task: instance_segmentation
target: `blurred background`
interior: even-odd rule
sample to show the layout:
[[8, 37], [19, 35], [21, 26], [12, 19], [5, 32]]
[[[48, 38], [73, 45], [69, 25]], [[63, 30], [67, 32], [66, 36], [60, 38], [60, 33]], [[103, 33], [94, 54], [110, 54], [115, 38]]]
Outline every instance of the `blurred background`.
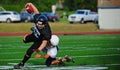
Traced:
[[[14, 11], [20, 13], [21, 17], [21, 21], [28, 22], [28, 21], [32, 21], [32, 19], [30, 15], [31, 14], [29, 14], [26, 12], [24, 7], [26, 3], [30, 2], [34, 4], [38, 9], [41, 13], [45, 14], [49, 19], [50, 21], [55, 22], [53, 21], [57, 21], [64, 20], [62, 21], [66, 20], [67, 22], [67, 17], [71, 14], [75, 13], [76, 10], [81, 9], [87, 9], [97, 12], [97, 0], [91, 0], [93, 1], [87, 0], [46, 0], [48, 1], [44, 0], [35, 0], [37, 1], [31, 0], [1, 0], [0, 3], [0, 11]], [[55, 11], [53, 11], [53, 8], [55, 8]], [[65, 19], [60, 19], [60, 18], [64, 18]]]
[[1, 0], [0, 2], [0, 6], [4, 8], [4, 9], [8, 11], [8, 10], [12, 11], [16, 11], [19, 12], [23, 9], [24, 9], [25, 4], [29, 2], [31, 2], [38, 8], [40, 12], [51, 12], [51, 8], [54, 4], [57, 8], [57, 12], [59, 12], [61, 14], [64, 12], [74, 11], [73, 12], [78, 9], [86, 9], [84, 8], [89, 9], [96, 11], [97, 11], [97, 0], [91, 0], [93, 1], [89, 0], [46, 0], [48, 1], [44, 0], [34, 0], [36, 1], [32, 0]]
[[[22, 41], [22, 36], [32, 31], [30, 30], [33, 25], [33, 16], [26, 11], [24, 7], [26, 3], [30, 2], [34, 4], [37, 7], [41, 14], [43, 14], [48, 18], [51, 29], [53, 33], [59, 35], [60, 39], [60, 45], [59, 43], [60, 53], [59, 52], [58, 57], [60, 56], [64, 57], [64, 55], [68, 54], [74, 58], [76, 62], [74, 64], [72, 63], [68, 64], [68, 66], [72, 66], [70, 70], [74, 69], [73, 65], [74, 66], [80, 66], [79, 68], [75, 68], [75, 70], [80, 70], [81, 66], [83, 66], [82, 70], [84, 69], [91, 70], [104, 70], [102, 69], [94, 69], [97, 67], [99, 68], [99, 66], [105, 68], [103, 69], [112, 70], [120, 70], [120, 60], [119, 62], [120, 56], [120, 43], [119, 45], [120, 39], [120, 0], [0, 0], [0, 57], [0, 69], [5, 69], [13, 70], [13, 65], [17, 64], [21, 59], [22, 58], [25, 51], [31, 44], [24, 44]], [[29, 69], [33, 68], [32, 70], [36, 70], [34, 68], [44, 68], [42, 66], [40, 67], [36, 67], [32, 66], [34, 65], [36, 66], [40, 64], [44, 65], [44, 60], [36, 60], [32, 55], [32, 59], [28, 62], [27, 66], [31, 65], [31, 66], [27, 68]], [[96, 67], [91, 69], [90, 68], [90, 67]], [[13, 54], [15, 55], [10, 55]]]

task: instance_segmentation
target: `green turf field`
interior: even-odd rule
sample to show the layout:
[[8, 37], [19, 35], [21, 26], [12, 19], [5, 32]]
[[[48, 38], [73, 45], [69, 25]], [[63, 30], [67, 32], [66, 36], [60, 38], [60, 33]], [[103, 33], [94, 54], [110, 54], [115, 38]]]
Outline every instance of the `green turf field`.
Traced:
[[[103, 67], [103, 69], [108, 70], [119, 70], [120, 68], [120, 35], [118, 34], [104, 34], [100, 35], [59, 35], [60, 40], [59, 47], [59, 52], [57, 56], [58, 57], [65, 57], [63, 56], [68, 55], [74, 58], [75, 62], [76, 63], [65, 63], [65, 66], [60, 66], [62, 67], [56, 66], [50, 67], [53, 69], [50, 69], [44, 65], [45, 59], [36, 59], [33, 57], [34, 53], [32, 56], [32, 58], [26, 63], [26, 67], [27, 66], [25, 70], [40, 70], [38, 69], [45, 70], [98, 70], [98, 69], [100, 70], [100, 67]], [[11, 69], [12, 70], [13, 68], [12, 66], [20, 62], [24, 55], [27, 49], [33, 43], [25, 44], [22, 41], [22, 37], [20, 36], [12, 36], [10, 37], [0, 37], [0, 70], [9, 69], [7, 70]]]

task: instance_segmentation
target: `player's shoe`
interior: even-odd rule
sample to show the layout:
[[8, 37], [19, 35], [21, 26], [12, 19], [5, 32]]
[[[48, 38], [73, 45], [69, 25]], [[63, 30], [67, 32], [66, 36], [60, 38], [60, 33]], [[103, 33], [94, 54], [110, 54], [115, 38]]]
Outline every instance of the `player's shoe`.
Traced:
[[20, 63], [16, 65], [15, 64], [14, 69], [20, 69], [24, 68], [24, 65]]
[[65, 65], [64, 62], [63, 62], [61, 57], [59, 57], [58, 60], [59, 61], [58, 66], [64, 66]]
[[73, 58], [67, 55], [66, 54], [65, 58], [67, 62], [73, 62], [74, 64], [74, 62]]

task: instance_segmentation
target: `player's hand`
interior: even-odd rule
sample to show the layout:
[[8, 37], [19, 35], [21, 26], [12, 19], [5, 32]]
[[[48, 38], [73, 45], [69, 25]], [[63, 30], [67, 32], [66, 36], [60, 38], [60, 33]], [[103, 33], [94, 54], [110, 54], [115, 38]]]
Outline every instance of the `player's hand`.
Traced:
[[37, 58], [39, 58], [43, 55], [41, 55], [37, 53], [36, 53], [34, 57]]
[[32, 13], [34, 13], [33, 4], [31, 3], [27, 3], [25, 6], [26, 11], [31, 14]]
[[31, 3], [27, 3], [25, 6], [25, 8], [27, 11], [27, 12], [31, 14], [31, 13], [38, 14], [39, 14], [39, 12], [37, 8]]
[[27, 33], [23, 38], [24, 41], [26, 41], [26, 37], [29, 35]]

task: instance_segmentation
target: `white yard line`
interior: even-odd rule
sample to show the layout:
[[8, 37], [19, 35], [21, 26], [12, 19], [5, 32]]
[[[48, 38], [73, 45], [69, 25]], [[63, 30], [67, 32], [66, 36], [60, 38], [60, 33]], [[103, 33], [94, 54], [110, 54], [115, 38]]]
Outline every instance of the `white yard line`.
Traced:
[[89, 57], [103, 57], [116, 56], [120, 56], [120, 54], [110, 54], [106, 55], [91, 55], [79, 56], [70, 56], [74, 58], [83, 57], [83, 58], [86, 57], [84, 58]]
[[[116, 56], [120, 56], [120, 54], [110, 54], [106, 55], [91, 55], [79, 56], [72, 56], [70, 57], [77, 58], [83, 58], [96, 57], [103, 57]], [[18, 60], [22, 60], [22, 58], [20, 59], [0, 59], [0, 62], [5, 61], [11, 61]], [[30, 60], [33, 60], [37, 58], [35, 58], [30, 58]], [[58, 57], [57, 56], [57, 58], [58, 58]]]
[[[88, 51], [99, 50], [118, 50], [119, 52], [120, 48], [89, 48], [81, 47], [84, 49], [77, 48], [73, 48], [73, 50], [65, 50], [63, 49], [68, 49], [68, 47], [64, 48], [63, 47], [61, 51], [58, 52], [64, 52], [62, 50], [67, 51], [84, 51], [88, 50], [86, 51], [90, 50]], [[11, 54], [22, 53], [26, 53], [24, 52], [1, 52], [0, 54]], [[11, 48], [5, 48], [8, 49], [13, 49]], [[1, 47], [0, 49], [2, 49]], [[69, 48], [70, 48], [70, 47], [69, 46]]]
[[[30, 69], [35, 70], [99, 70], [108, 69], [108, 67], [104, 67], [94, 66], [69, 66], [55, 67], [47, 67], [44, 65], [30, 65], [22, 69], [25, 70], [23, 69], [28, 70]], [[9, 69], [13, 69], [13, 66], [0, 66], [0, 69], [4, 70]]]
[[[18, 60], [22, 60], [22, 58], [20, 59], [0, 59], [0, 62], [5, 61], [13, 61]], [[30, 58], [30, 60], [35, 60], [37, 58]]]
[[8, 54], [12, 54], [10, 55], [15, 54], [24, 53], [26, 52], [1, 52], [0, 55]]
[[[53, 66], [54, 67], [50, 66], [52, 67], [46, 67], [46, 65], [31, 65], [28, 63], [24, 66], [26, 67], [21, 70], [25, 70], [23, 69], [28, 70], [30, 69], [35, 70], [106, 70], [109, 68], [106, 66], [114, 66], [118, 65], [116, 66], [120, 65], [120, 64], [104, 64], [104, 66], [102, 67], [99, 65], [92, 65], [78, 66], [61, 66], [63, 67], [55, 66], [57, 67]], [[11, 66], [0, 66], [0, 70], [7, 70], [12, 69], [14, 68], [12, 67], [18, 63], [7, 63]]]
[[[92, 51], [92, 50], [120, 50], [119, 46], [118, 48], [85, 48], [84, 46], [83, 48], [78, 48], [77, 46], [76, 48], [70, 48], [70, 47], [68, 48], [68, 47], [65, 47], [65, 48], [59, 48], [63, 50], [66, 51], [66, 49], [74, 49], [69, 51], [76, 51], [77, 50], [77, 51], [85, 51], [85, 50], [89, 50]], [[68, 52], [69, 50], [67, 50]], [[65, 49], [65, 50], [64, 49]]]
[[[46, 67], [46, 65], [31, 65], [27, 64], [29, 65], [26, 64], [25, 68], [22, 69], [25, 70], [23, 69], [28, 70], [30, 69], [35, 70], [106, 70], [109, 68], [106, 66], [113, 66], [118, 65], [116, 66], [120, 65], [120, 64], [106, 64], [102, 67], [99, 65], [92, 65], [78, 66], [64, 66], [60, 67], [56, 66], [57, 67], [53, 66], [54, 67], [50, 66], [52, 67]], [[12, 67], [18, 63], [8, 63], [10, 66], [0, 66], [0, 70], [7, 70], [12, 69], [14, 68]], [[12, 66], [11, 66], [11, 65], [12, 65]]]
[[65, 67], [57, 67], [49, 68], [45, 68], [42, 69], [40, 68], [34, 70], [99, 70], [108, 69], [108, 67], [90, 67], [78, 66], [67, 66]]
[[0, 66], [0, 70], [7, 70], [13, 68], [13, 66]]

